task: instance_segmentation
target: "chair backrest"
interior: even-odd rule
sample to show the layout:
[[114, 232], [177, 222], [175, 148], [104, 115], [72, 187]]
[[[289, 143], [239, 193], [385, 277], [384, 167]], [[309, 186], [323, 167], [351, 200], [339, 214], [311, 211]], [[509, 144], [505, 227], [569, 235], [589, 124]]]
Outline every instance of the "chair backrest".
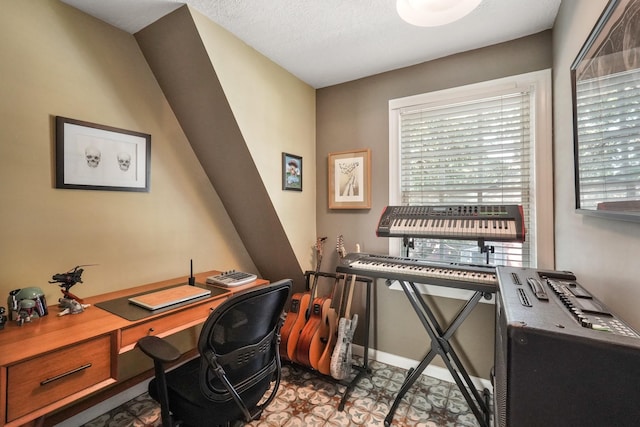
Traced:
[[292, 286], [292, 281], [288, 279], [233, 295], [211, 313], [204, 325], [200, 335], [198, 346], [201, 355], [200, 372], [200, 390], [210, 401], [221, 402], [231, 401], [233, 397], [215, 372], [216, 365], [222, 368], [226, 377], [249, 407], [257, 404], [266, 390], [279, 362], [277, 344], [275, 336], [281, 323], [281, 317]]

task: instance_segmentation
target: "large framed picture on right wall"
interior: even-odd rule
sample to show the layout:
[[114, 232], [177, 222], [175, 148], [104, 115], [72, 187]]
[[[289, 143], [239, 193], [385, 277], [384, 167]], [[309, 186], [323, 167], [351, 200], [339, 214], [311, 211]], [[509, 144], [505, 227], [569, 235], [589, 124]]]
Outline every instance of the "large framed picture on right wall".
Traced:
[[573, 106], [576, 211], [580, 213], [630, 221], [640, 221], [640, 0], [611, 0], [588, 37], [571, 67]]

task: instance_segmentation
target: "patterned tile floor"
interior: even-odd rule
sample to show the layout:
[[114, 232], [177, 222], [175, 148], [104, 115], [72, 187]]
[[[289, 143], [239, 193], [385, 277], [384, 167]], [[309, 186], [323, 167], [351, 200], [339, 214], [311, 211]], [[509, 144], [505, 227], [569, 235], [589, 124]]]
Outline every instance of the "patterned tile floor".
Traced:
[[[285, 365], [280, 389], [276, 398], [263, 414], [261, 419], [247, 425], [258, 427], [296, 427], [309, 426], [320, 427], [383, 426], [385, 417], [406, 374], [406, 370], [375, 361], [370, 361], [371, 375], [364, 376], [352, 392], [345, 405], [344, 411], [336, 410], [346, 386], [295, 365]], [[465, 402], [464, 398], [455, 384], [423, 375], [405, 396], [395, 413], [392, 425], [402, 427], [416, 426], [423, 427], [469, 427], [478, 425], [477, 421]], [[84, 427], [160, 426], [159, 407], [146, 393], [87, 423]], [[240, 423], [233, 427], [245, 425]]]

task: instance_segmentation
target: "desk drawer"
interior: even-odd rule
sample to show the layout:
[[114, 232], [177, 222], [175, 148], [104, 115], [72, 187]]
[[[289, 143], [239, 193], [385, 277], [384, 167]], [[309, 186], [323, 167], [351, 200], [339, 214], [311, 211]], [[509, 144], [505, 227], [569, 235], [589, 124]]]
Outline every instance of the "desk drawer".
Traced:
[[67, 347], [8, 367], [7, 394], [7, 421], [11, 421], [77, 392], [95, 385], [111, 377], [111, 349], [109, 336], [102, 336], [85, 342]]
[[151, 319], [122, 330], [120, 352], [130, 350], [137, 342], [141, 338], [148, 335], [153, 335], [163, 337], [203, 322], [207, 319], [212, 310], [227, 298], [220, 298], [209, 302], [195, 304], [186, 308], [181, 308], [171, 312], [167, 312], [167, 315]]

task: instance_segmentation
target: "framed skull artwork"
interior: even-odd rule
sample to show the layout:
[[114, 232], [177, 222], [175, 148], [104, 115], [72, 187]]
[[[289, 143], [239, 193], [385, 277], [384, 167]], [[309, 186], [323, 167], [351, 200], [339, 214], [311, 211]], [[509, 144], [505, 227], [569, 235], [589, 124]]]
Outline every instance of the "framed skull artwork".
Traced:
[[56, 188], [95, 190], [128, 191], [149, 192], [151, 135], [63, 117], [56, 116]]

